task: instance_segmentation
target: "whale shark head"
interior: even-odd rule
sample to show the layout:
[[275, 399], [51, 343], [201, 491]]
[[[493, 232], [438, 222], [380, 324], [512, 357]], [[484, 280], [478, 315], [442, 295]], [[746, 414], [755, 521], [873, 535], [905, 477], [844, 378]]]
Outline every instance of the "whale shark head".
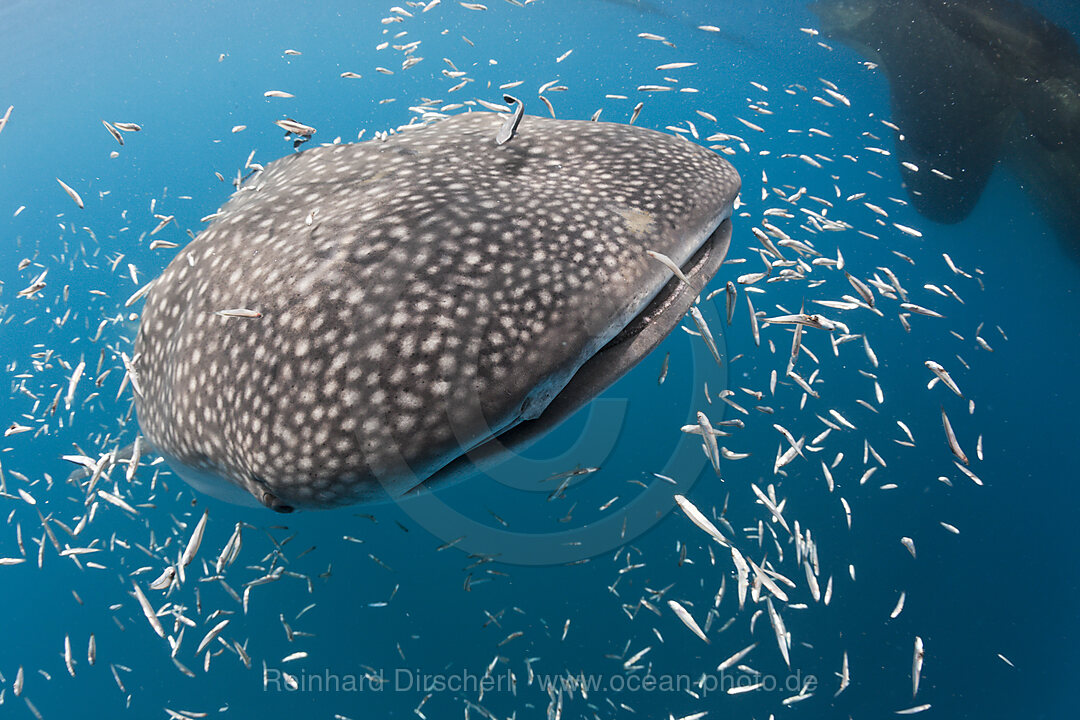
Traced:
[[[446, 476], [471, 450], [481, 455], [544, 430], [595, 396], [653, 348], [677, 323], [722, 261], [730, 236], [730, 213], [741, 182], [732, 166], [716, 154], [683, 139], [627, 125], [523, 117], [509, 142], [496, 144], [503, 117], [471, 112], [370, 142], [317, 147], [272, 162], [241, 186], [202, 233], [175, 257], [148, 293], [136, 341], [137, 411], [141, 431], [178, 474], [210, 494], [240, 493], [277, 510], [326, 507], [402, 495]], [[682, 280], [657, 255], [682, 268]]]

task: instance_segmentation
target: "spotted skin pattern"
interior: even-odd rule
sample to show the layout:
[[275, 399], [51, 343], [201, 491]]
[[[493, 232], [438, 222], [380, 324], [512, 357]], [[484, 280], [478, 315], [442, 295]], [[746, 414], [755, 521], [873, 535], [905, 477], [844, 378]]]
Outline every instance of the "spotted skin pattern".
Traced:
[[[145, 438], [191, 484], [217, 494], [231, 483], [274, 509], [317, 508], [401, 495], [477, 444], [539, 414], [582, 364], [632, 320], [671, 277], [671, 271], [644, 252], [651, 249], [683, 264], [730, 213], [740, 177], [722, 157], [680, 138], [628, 125], [524, 117], [512, 141], [496, 146], [501, 116], [471, 112], [370, 142], [317, 147], [272, 162], [237, 191], [202, 233], [176, 256], [149, 291], [136, 342], [137, 414]], [[219, 311], [240, 308], [251, 317], [221, 316]]]

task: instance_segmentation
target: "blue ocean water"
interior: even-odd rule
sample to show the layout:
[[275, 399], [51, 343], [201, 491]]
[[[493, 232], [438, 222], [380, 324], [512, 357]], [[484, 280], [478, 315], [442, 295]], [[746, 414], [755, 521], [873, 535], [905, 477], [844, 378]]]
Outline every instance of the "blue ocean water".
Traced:
[[[15, 107], [0, 136], [0, 353], [8, 379], [0, 422], [33, 428], [5, 437], [0, 455], [6, 486], [0, 557], [28, 560], [0, 567], [2, 709], [14, 716], [167, 717], [169, 711], [268, 717], [630, 717], [894, 716], [895, 711], [929, 702], [924, 718], [1069, 717], [1078, 621], [1074, 468], [1078, 274], [1077, 251], [1052, 230], [1026, 188], [1004, 168], [997, 170], [971, 216], [949, 227], [920, 218], [906, 200], [895, 158], [866, 148], [894, 149], [887, 78], [838, 40], [801, 31], [820, 24], [803, 2], [488, 2], [484, 11], [446, 0], [424, 12], [414, 4], [234, 2], [76, 4], [47, 1], [10, 3], [0, 10], [6, 58], [0, 108]], [[313, 142], [350, 141], [407, 124], [421, 100], [501, 102], [499, 85], [515, 81], [528, 113], [545, 115], [535, 88], [555, 80], [568, 89], [546, 93], [559, 117], [627, 122], [637, 101], [644, 103], [637, 125], [673, 132], [728, 150], [744, 181], [730, 257], [709, 289], [762, 268], [750, 228], [767, 220], [866, 279], [887, 265], [919, 303], [947, 317], [911, 316], [905, 332], [894, 300], [878, 297], [881, 312], [821, 310], [869, 339], [879, 364], [871, 366], [859, 338], [833, 351], [824, 335], [808, 329], [797, 368], [804, 378], [820, 369], [819, 398], [807, 398], [784, 376], [792, 338], [783, 326], [762, 327], [760, 348], [751, 334], [746, 297], [768, 316], [854, 292], [840, 273], [815, 264], [808, 280], [762, 283], [763, 294], [741, 292], [731, 326], [724, 321], [724, 293], [701, 304], [726, 357], [718, 368], [699, 339], [680, 329], [621, 381], [535, 446], [488, 473], [416, 501], [287, 516], [227, 505], [194, 493], [146, 456], [131, 483], [120, 463], [99, 486], [139, 504], [137, 516], [82, 491], [62, 454], [98, 455], [131, 442], [137, 432], [119, 353], [130, 354], [140, 305], [123, 301], [164, 268], [174, 251], [148, 249], [152, 239], [183, 243], [229, 195], [250, 154], [262, 164], [293, 151], [273, 122], [287, 115], [318, 128]], [[723, 510], [748, 558], [772, 565], [797, 585], [781, 615], [792, 638], [787, 666], [762, 601], [739, 610], [732, 559], [674, 507], [677, 491], [711, 517]], [[750, 484], [774, 486], [787, 520], [813, 532], [822, 586], [832, 577], [831, 603], [815, 602], [788, 534], [757, 501]], [[746, 424], [721, 443], [748, 459], [724, 461], [719, 478], [682, 427], [699, 412]], [[180, 553], [203, 509], [210, 510], [206, 536], [184, 583], [167, 594], [147, 587]], [[773, 459], [786, 445], [773, 422], [812, 442], [832, 408], [858, 428], [837, 431], [774, 475]], [[244, 546], [223, 577], [238, 597], [250, 586], [247, 608], [217, 579], [213, 564], [239, 522]], [[941, 408], [947, 411], [982, 487], [956, 469], [942, 431]], [[134, 580], [151, 600], [180, 649], [157, 637], [131, 593]], [[1080, 34], [1080, 14], [1067, 2], [1031, 3], [1057, 25]], [[946, 365], [975, 408], [929, 381], [928, 358]], [[677, 600], [707, 629], [707, 645], [679, 622], [666, 601]], [[851, 225], [843, 232], [813, 232], [802, 206]], [[927, 648], [919, 692], [912, 698], [912, 647], [917, 635]], [[720, 661], [756, 641], [743, 669], [717, 673]], [[120, 148], [100, 120], [139, 123]], [[229, 619], [209, 657], [194, 650], [209, 629]], [[69, 410], [62, 396], [80, 359], [87, 367]], [[831, 493], [820, 468], [843, 451]], [[16, 296], [46, 269], [45, 288], [28, 299]], [[766, 683], [756, 691], [730, 695], [724, 682]], [[850, 686], [835, 698], [844, 653], [850, 664]], [[72, 531], [94, 498], [99, 508], [77, 537]], [[86, 207], [78, 210], [54, 178], [79, 191]], [[595, 467], [558, 493], [562, 473]], [[92, 547], [101, 552], [63, 557], [57, 547]], [[916, 448], [905, 448], [897, 419], [912, 429]], [[963, 303], [923, 288], [951, 286]], [[65, 637], [72, 647], [74, 677], [64, 667]], [[818, 201], [782, 202], [803, 188]], [[827, 100], [827, 81], [851, 103]], [[421, 62], [402, 70], [407, 45]], [[98, 649], [94, 666], [86, 658], [91, 633]], [[726, 388], [745, 415], [717, 397]], [[291, 92], [295, 98], [264, 98], [267, 89]], [[640, 92], [648, 84], [670, 85], [670, 92]], [[840, 496], [853, 508], [849, 531]], [[722, 581], [725, 595], [706, 622]], [[673, 61], [697, 65], [660, 72]], [[889, 618], [902, 591], [906, 607]], [[942, 252], [969, 276], [953, 273]]]

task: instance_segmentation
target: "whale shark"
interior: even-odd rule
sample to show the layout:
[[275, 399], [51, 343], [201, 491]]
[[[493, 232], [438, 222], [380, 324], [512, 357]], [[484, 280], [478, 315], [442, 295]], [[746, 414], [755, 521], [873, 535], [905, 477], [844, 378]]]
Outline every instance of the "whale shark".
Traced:
[[1080, 49], [1072, 36], [1037, 11], [1012, 0], [818, 0], [811, 5], [827, 35], [838, 39], [879, 65], [888, 82], [894, 123], [898, 126], [896, 153], [900, 173], [913, 205], [922, 216], [941, 223], [959, 223], [972, 212], [997, 165], [1004, 165], [1019, 178], [1020, 184], [1075, 256], [1080, 255], [1080, 82]]
[[494, 458], [536, 437], [580, 408], [642, 359], [678, 324], [722, 262], [730, 242], [732, 209], [742, 181], [733, 166], [717, 154], [682, 138], [630, 125], [477, 112], [457, 115], [365, 142], [312, 147], [271, 162], [245, 181], [198, 236], [177, 254], [148, 290], [131, 364], [138, 422], [145, 440], [193, 487], [214, 496], [286, 512], [397, 498], [467, 474], [468, 459]]

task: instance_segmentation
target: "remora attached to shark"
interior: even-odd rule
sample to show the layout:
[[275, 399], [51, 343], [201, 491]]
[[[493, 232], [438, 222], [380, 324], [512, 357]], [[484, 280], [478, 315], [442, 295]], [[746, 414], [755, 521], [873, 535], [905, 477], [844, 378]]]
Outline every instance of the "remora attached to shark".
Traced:
[[[149, 292], [136, 341], [137, 413], [144, 436], [188, 483], [218, 497], [256, 499], [275, 510], [324, 507], [402, 495], [460, 470], [469, 456], [487, 458], [545, 431], [598, 394], [658, 344], [681, 318], [722, 262], [730, 239], [732, 205], [740, 187], [739, 174], [720, 156], [683, 139], [627, 125], [524, 117], [510, 143], [495, 145], [504, 120], [496, 114], [472, 112], [376, 141], [319, 147], [272, 162], [237, 191], [200, 235], [174, 258]], [[688, 284], [645, 251], [662, 253], [681, 266]]]

